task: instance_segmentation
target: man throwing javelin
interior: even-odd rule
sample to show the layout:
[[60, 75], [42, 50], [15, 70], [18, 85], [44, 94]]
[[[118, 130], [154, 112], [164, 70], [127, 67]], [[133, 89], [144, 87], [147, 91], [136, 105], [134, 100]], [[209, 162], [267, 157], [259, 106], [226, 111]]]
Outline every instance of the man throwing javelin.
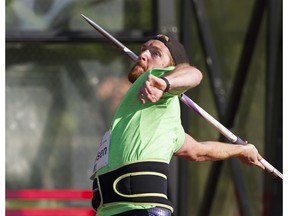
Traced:
[[193, 161], [211, 161], [222, 160], [234, 157], [239, 158], [243, 163], [256, 166], [265, 169], [259, 161], [261, 157], [253, 144], [237, 145], [215, 141], [199, 142], [185, 132], [181, 123], [180, 115], [179, 94], [199, 85], [202, 79], [202, 73], [190, 64], [184, 48], [178, 41], [163, 35], [157, 35], [143, 45], [138, 59], [129, 73], [128, 78], [132, 85], [123, 98], [115, 115], [110, 128], [105, 134], [100, 144], [94, 166], [94, 173], [91, 178], [93, 182], [93, 192], [92, 205], [97, 212], [97, 216], [108, 216], [112, 215], [125, 216], [171, 216], [174, 208], [167, 195], [169, 163], [173, 155]]

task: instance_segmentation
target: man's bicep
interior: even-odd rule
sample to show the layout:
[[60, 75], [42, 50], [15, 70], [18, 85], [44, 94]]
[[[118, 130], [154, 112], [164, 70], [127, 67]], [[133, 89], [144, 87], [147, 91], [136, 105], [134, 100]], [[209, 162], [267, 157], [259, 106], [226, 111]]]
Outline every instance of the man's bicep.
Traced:
[[199, 143], [193, 138], [190, 135], [186, 134], [185, 133], [185, 138], [184, 142], [180, 148], [174, 154], [174, 156], [177, 156], [185, 158], [191, 160], [197, 160], [197, 156], [199, 152], [199, 146], [198, 148]]

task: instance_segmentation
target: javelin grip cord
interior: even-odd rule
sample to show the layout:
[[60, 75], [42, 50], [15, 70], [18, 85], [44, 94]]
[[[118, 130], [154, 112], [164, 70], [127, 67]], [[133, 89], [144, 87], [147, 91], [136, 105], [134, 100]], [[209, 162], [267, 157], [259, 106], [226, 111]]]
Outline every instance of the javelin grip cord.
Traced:
[[[183, 93], [179, 99], [195, 112], [209, 123], [215, 128], [223, 135], [232, 143], [237, 144], [246, 144], [245, 140], [244, 142], [240, 137], [238, 137], [235, 135], [220, 123], [203, 109], [199, 106], [187, 96]], [[103, 36], [109, 41], [113, 43], [118, 49], [126, 54], [131, 60], [135, 62], [138, 58], [138, 56], [110, 34], [86, 16], [82, 14], [80, 15], [95, 29]], [[283, 180], [283, 174], [281, 173], [263, 158], [259, 160], [263, 165], [266, 168], [264, 169], [273, 175], [273, 176], [282, 180]]]

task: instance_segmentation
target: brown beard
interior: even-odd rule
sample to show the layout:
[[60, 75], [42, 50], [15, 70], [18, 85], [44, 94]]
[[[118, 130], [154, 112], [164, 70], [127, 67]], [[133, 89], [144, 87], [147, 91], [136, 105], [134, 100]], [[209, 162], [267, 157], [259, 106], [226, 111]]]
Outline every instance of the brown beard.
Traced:
[[133, 66], [128, 75], [128, 80], [132, 83], [134, 83], [138, 77], [144, 73], [147, 69], [147, 66], [141, 61], [137, 61], [135, 65]]

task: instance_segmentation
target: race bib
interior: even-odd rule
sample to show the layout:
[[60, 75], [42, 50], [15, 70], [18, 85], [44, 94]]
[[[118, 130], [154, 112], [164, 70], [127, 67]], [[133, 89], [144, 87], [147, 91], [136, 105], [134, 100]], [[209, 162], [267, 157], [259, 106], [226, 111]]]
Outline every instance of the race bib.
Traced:
[[107, 165], [108, 163], [109, 150], [110, 138], [110, 131], [107, 131], [103, 137], [99, 146], [98, 149], [95, 161], [94, 162], [93, 171], [93, 175], [89, 178], [93, 178], [95, 177], [95, 173], [101, 168]]

